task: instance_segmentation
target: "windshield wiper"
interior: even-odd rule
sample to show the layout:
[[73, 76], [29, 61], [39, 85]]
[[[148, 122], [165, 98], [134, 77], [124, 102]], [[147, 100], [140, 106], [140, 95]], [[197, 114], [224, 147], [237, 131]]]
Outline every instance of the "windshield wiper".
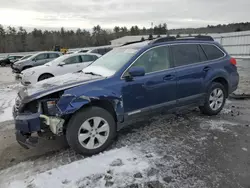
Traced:
[[102, 75], [94, 73], [95, 72], [84, 72], [84, 74], [89, 74], [98, 76], [102, 76]]

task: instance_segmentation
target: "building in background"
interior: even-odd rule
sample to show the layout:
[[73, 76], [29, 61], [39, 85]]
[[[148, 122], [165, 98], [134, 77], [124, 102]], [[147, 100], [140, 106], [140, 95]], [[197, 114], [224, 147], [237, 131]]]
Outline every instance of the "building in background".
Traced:
[[[243, 31], [241, 32], [221, 33], [216, 33], [200, 34], [203, 35], [208, 35], [214, 38], [214, 40], [220, 43], [226, 50], [229, 54], [235, 57], [243, 57], [250, 58], [250, 31]], [[126, 36], [110, 41], [112, 45], [120, 45], [124, 44], [128, 42], [139, 41], [143, 38], [144, 40], [148, 39], [149, 35], [139, 35], [135, 36]], [[182, 34], [179, 36], [190, 36], [190, 34]], [[158, 35], [153, 35], [154, 38], [158, 37]], [[167, 35], [161, 35], [162, 37]], [[175, 35], [169, 35], [172, 36], [177, 36]], [[196, 35], [198, 34], [194, 34], [192, 35]]]

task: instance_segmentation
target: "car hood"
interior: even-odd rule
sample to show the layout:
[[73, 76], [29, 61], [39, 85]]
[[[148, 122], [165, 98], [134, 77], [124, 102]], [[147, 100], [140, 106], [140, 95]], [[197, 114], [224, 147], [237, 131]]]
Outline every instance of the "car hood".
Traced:
[[36, 66], [22, 71], [23, 74], [30, 73], [28, 72], [38, 71], [45, 68], [48, 68], [48, 66], [42, 65], [40, 66]]
[[55, 77], [45, 80], [39, 82], [33, 85], [30, 85], [21, 89], [18, 94], [24, 103], [26, 103], [53, 93], [74, 87], [94, 81], [98, 80], [105, 79], [105, 77], [87, 74], [86, 74], [82, 72], [77, 72], [79, 73], [70, 73], [60, 76]]
[[26, 59], [24, 60], [19, 60], [15, 62], [14, 61], [14, 65], [25, 63], [30, 61], [32, 60]]

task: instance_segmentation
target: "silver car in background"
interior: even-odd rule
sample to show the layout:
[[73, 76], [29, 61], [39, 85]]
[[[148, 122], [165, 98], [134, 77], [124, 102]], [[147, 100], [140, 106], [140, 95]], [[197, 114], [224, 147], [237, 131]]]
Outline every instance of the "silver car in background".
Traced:
[[29, 57], [23, 60], [16, 62], [11, 66], [14, 73], [20, 73], [24, 70], [33, 67], [43, 65], [64, 54], [60, 53], [62, 52], [46, 51], [44, 52], [40, 52]]

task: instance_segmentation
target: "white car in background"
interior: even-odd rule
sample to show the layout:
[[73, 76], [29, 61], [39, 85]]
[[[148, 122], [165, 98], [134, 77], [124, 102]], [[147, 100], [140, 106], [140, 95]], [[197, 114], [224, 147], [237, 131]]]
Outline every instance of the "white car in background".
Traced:
[[71, 73], [79, 71], [85, 68], [86, 67], [101, 56], [100, 54], [90, 53], [80, 53], [76, 54], [70, 54], [61, 56], [41, 66], [34, 67], [29, 69], [27, 69], [21, 72], [21, 83], [26, 86], [32, 84], [34, 84], [42, 80], [43, 80], [60, 75], [66, 74], [67, 73]]

